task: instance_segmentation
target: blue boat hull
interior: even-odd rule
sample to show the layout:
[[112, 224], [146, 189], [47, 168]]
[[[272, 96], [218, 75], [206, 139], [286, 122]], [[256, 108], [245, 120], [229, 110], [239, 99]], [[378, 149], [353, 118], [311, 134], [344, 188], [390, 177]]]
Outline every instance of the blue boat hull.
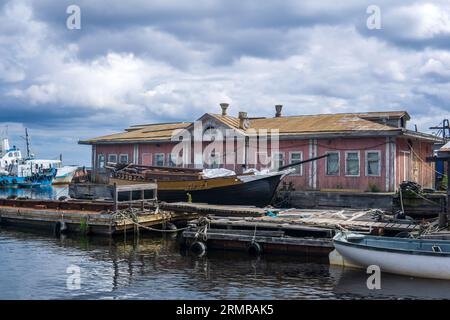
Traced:
[[0, 176], [0, 187], [32, 187], [47, 186], [51, 185], [56, 174], [56, 169], [52, 169], [47, 173], [36, 174], [32, 176], [28, 177], [4, 176]]

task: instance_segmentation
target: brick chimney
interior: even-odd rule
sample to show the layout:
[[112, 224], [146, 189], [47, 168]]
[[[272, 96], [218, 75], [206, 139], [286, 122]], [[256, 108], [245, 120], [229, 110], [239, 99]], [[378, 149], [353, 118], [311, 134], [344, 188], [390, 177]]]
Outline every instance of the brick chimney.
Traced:
[[280, 105], [275, 105], [275, 111], [276, 109], [275, 117], [281, 117], [282, 107], [284, 106]]
[[239, 128], [245, 130], [247, 129], [248, 123], [248, 119], [247, 112], [240, 112], [238, 113], [239, 123]]
[[220, 106], [222, 110], [222, 116], [226, 116], [227, 114], [227, 110], [229, 106], [229, 104], [227, 103], [220, 103]]

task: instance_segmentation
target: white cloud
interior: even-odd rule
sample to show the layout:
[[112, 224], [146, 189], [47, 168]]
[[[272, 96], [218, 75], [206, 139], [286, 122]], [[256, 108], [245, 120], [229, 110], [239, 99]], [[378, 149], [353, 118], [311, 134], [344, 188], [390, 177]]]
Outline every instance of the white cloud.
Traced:
[[449, 15], [450, 6], [448, 2], [447, 3], [443, 2], [440, 6], [432, 3], [416, 3], [412, 5], [399, 7], [392, 10], [387, 10], [387, 13], [383, 20], [387, 23], [389, 31], [405, 39], [417, 39], [422, 40], [427, 39], [431, 39], [437, 36], [450, 36], [450, 13]]
[[[404, 47], [382, 37], [361, 33], [354, 21], [365, 17], [365, 8], [360, 10], [358, 1], [339, 7], [325, 7], [310, 1], [297, 10], [295, 5], [266, 4], [257, 10], [243, 14], [216, 4], [200, 8], [192, 4], [184, 4], [184, 9], [165, 3], [151, 3], [162, 16], [180, 15], [173, 30], [167, 22], [136, 23], [122, 28], [92, 27], [85, 20], [81, 31], [68, 31], [52, 22], [39, 19], [35, 3], [17, 0], [6, 4], [0, 13], [0, 93], [5, 102], [0, 108], [15, 106], [15, 121], [29, 121], [27, 113], [38, 109], [51, 120], [52, 115], [71, 124], [61, 134], [61, 125], [54, 127], [63, 142], [109, 133], [135, 123], [174, 120], [192, 120], [205, 112], [220, 112], [219, 102], [230, 102], [230, 115], [245, 110], [252, 116], [269, 116], [274, 114], [274, 104], [284, 104], [283, 114], [298, 114], [407, 109], [423, 131], [448, 112], [450, 53], [444, 49]], [[449, 34], [445, 5], [418, 4], [391, 8], [387, 3], [382, 6], [383, 27], [393, 32], [393, 39], [427, 39]], [[149, 3], [136, 1], [131, 9], [116, 1], [106, 8], [105, 15], [117, 17], [121, 12], [130, 19], [148, 9]], [[277, 28], [284, 20], [282, 15], [292, 9], [297, 18]], [[85, 13], [98, 8], [95, 2], [86, 2], [81, 10]], [[43, 140], [55, 131], [36, 130]], [[248, 2], [241, 10], [258, 7], [258, 3]], [[355, 11], [362, 16], [344, 18], [347, 13]], [[262, 19], [272, 13], [274, 21], [270, 24]], [[207, 13], [220, 18], [219, 22], [209, 17]], [[249, 19], [236, 21], [238, 14]], [[429, 116], [430, 109], [440, 116]]]

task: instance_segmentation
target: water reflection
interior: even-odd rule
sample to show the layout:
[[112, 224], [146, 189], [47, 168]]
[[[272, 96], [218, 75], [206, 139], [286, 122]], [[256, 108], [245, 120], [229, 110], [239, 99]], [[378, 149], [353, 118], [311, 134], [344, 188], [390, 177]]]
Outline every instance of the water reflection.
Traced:
[[[34, 233], [0, 228], [0, 299], [206, 299], [308, 299], [399, 298], [448, 297], [447, 282], [421, 280], [382, 275], [382, 291], [367, 290], [366, 285], [367, 276], [364, 272], [332, 267], [325, 263], [291, 257], [279, 257], [273, 256], [253, 258], [241, 253], [209, 252], [207, 256], [200, 258], [179, 250], [177, 238], [147, 234], [133, 239], [94, 237], [69, 236], [57, 238], [45, 233]], [[71, 264], [81, 267], [81, 290], [68, 290], [66, 286], [67, 276], [66, 270]]]
[[62, 185], [60, 186], [45, 186], [30, 188], [13, 188], [9, 187], [9, 188], [0, 187], [0, 198], [6, 198], [10, 196], [23, 197], [27, 197], [31, 199], [57, 199], [63, 196], [68, 196], [68, 185]]
[[378, 299], [394, 298], [397, 299], [450, 299], [450, 281], [431, 279], [414, 278], [384, 273], [381, 274], [381, 288], [378, 290], [368, 290], [366, 283], [369, 275], [365, 273], [365, 270], [361, 270], [348, 268], [344, 269], [333, 267], [342, 273], [335, 289], [337, 294], [351, 294], [369, 298]]

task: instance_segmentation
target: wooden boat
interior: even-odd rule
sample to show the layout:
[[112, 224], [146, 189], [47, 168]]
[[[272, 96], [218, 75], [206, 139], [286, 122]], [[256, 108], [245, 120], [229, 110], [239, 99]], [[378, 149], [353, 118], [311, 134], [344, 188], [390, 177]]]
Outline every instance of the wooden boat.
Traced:
[[339, 232], [334, 238], [334, 245], [336, 250], [348, 264], [365, 268], [371, 265], [378, 265], [383, 272], [415, 277], [425, 278], [446, 279], [450, 280], [450, 241], [384, 237], [374, 236], [343, 232]]
[[[167, 202], [189, 202], [204, 203], [226, 205], [244, 205], [262, 207], [266, 206], [271, 203], [272, 199], [281, 180], [289, 171], [282, 171], [265, 174], [257, 175], [237, 175], [222, 177], [191, 180], [185, 180], [186, 176], [178, 180], [156, 180], [158, 185], [158, 199]], [[110, 179], [110, 183], [123, 184], [129, 184], [131, 179], [122, 173], [114, 176]], [[149, 181], [147, 180], [131, 180], [137, 182]], [[132, 197], [139, 198], [138, 193]]]
[[[167, 202], [189, 202], [204, 203], [222, 205], [242, 205], [262, 207], [266, 206], [270, 204], [283, 177], [293, 172], [290, 168], [295, 166], [327, 157], [328, 154], [289, 164], [281, 167], [276, 171], [260, 174], [250, 173], [210, 178], [204, 178], [202, 169], [185, 168], [175, 167], [165, 167], [147, 166], [132, 164], [109, 164], [105, 167], [111, 171], [110, 183], [120, 184], [141, 183], [152, 181], [156, 181], [158, 186], [158, 199]], [[140, 194], [136, 194], [133, 198], [139, 198]]]

